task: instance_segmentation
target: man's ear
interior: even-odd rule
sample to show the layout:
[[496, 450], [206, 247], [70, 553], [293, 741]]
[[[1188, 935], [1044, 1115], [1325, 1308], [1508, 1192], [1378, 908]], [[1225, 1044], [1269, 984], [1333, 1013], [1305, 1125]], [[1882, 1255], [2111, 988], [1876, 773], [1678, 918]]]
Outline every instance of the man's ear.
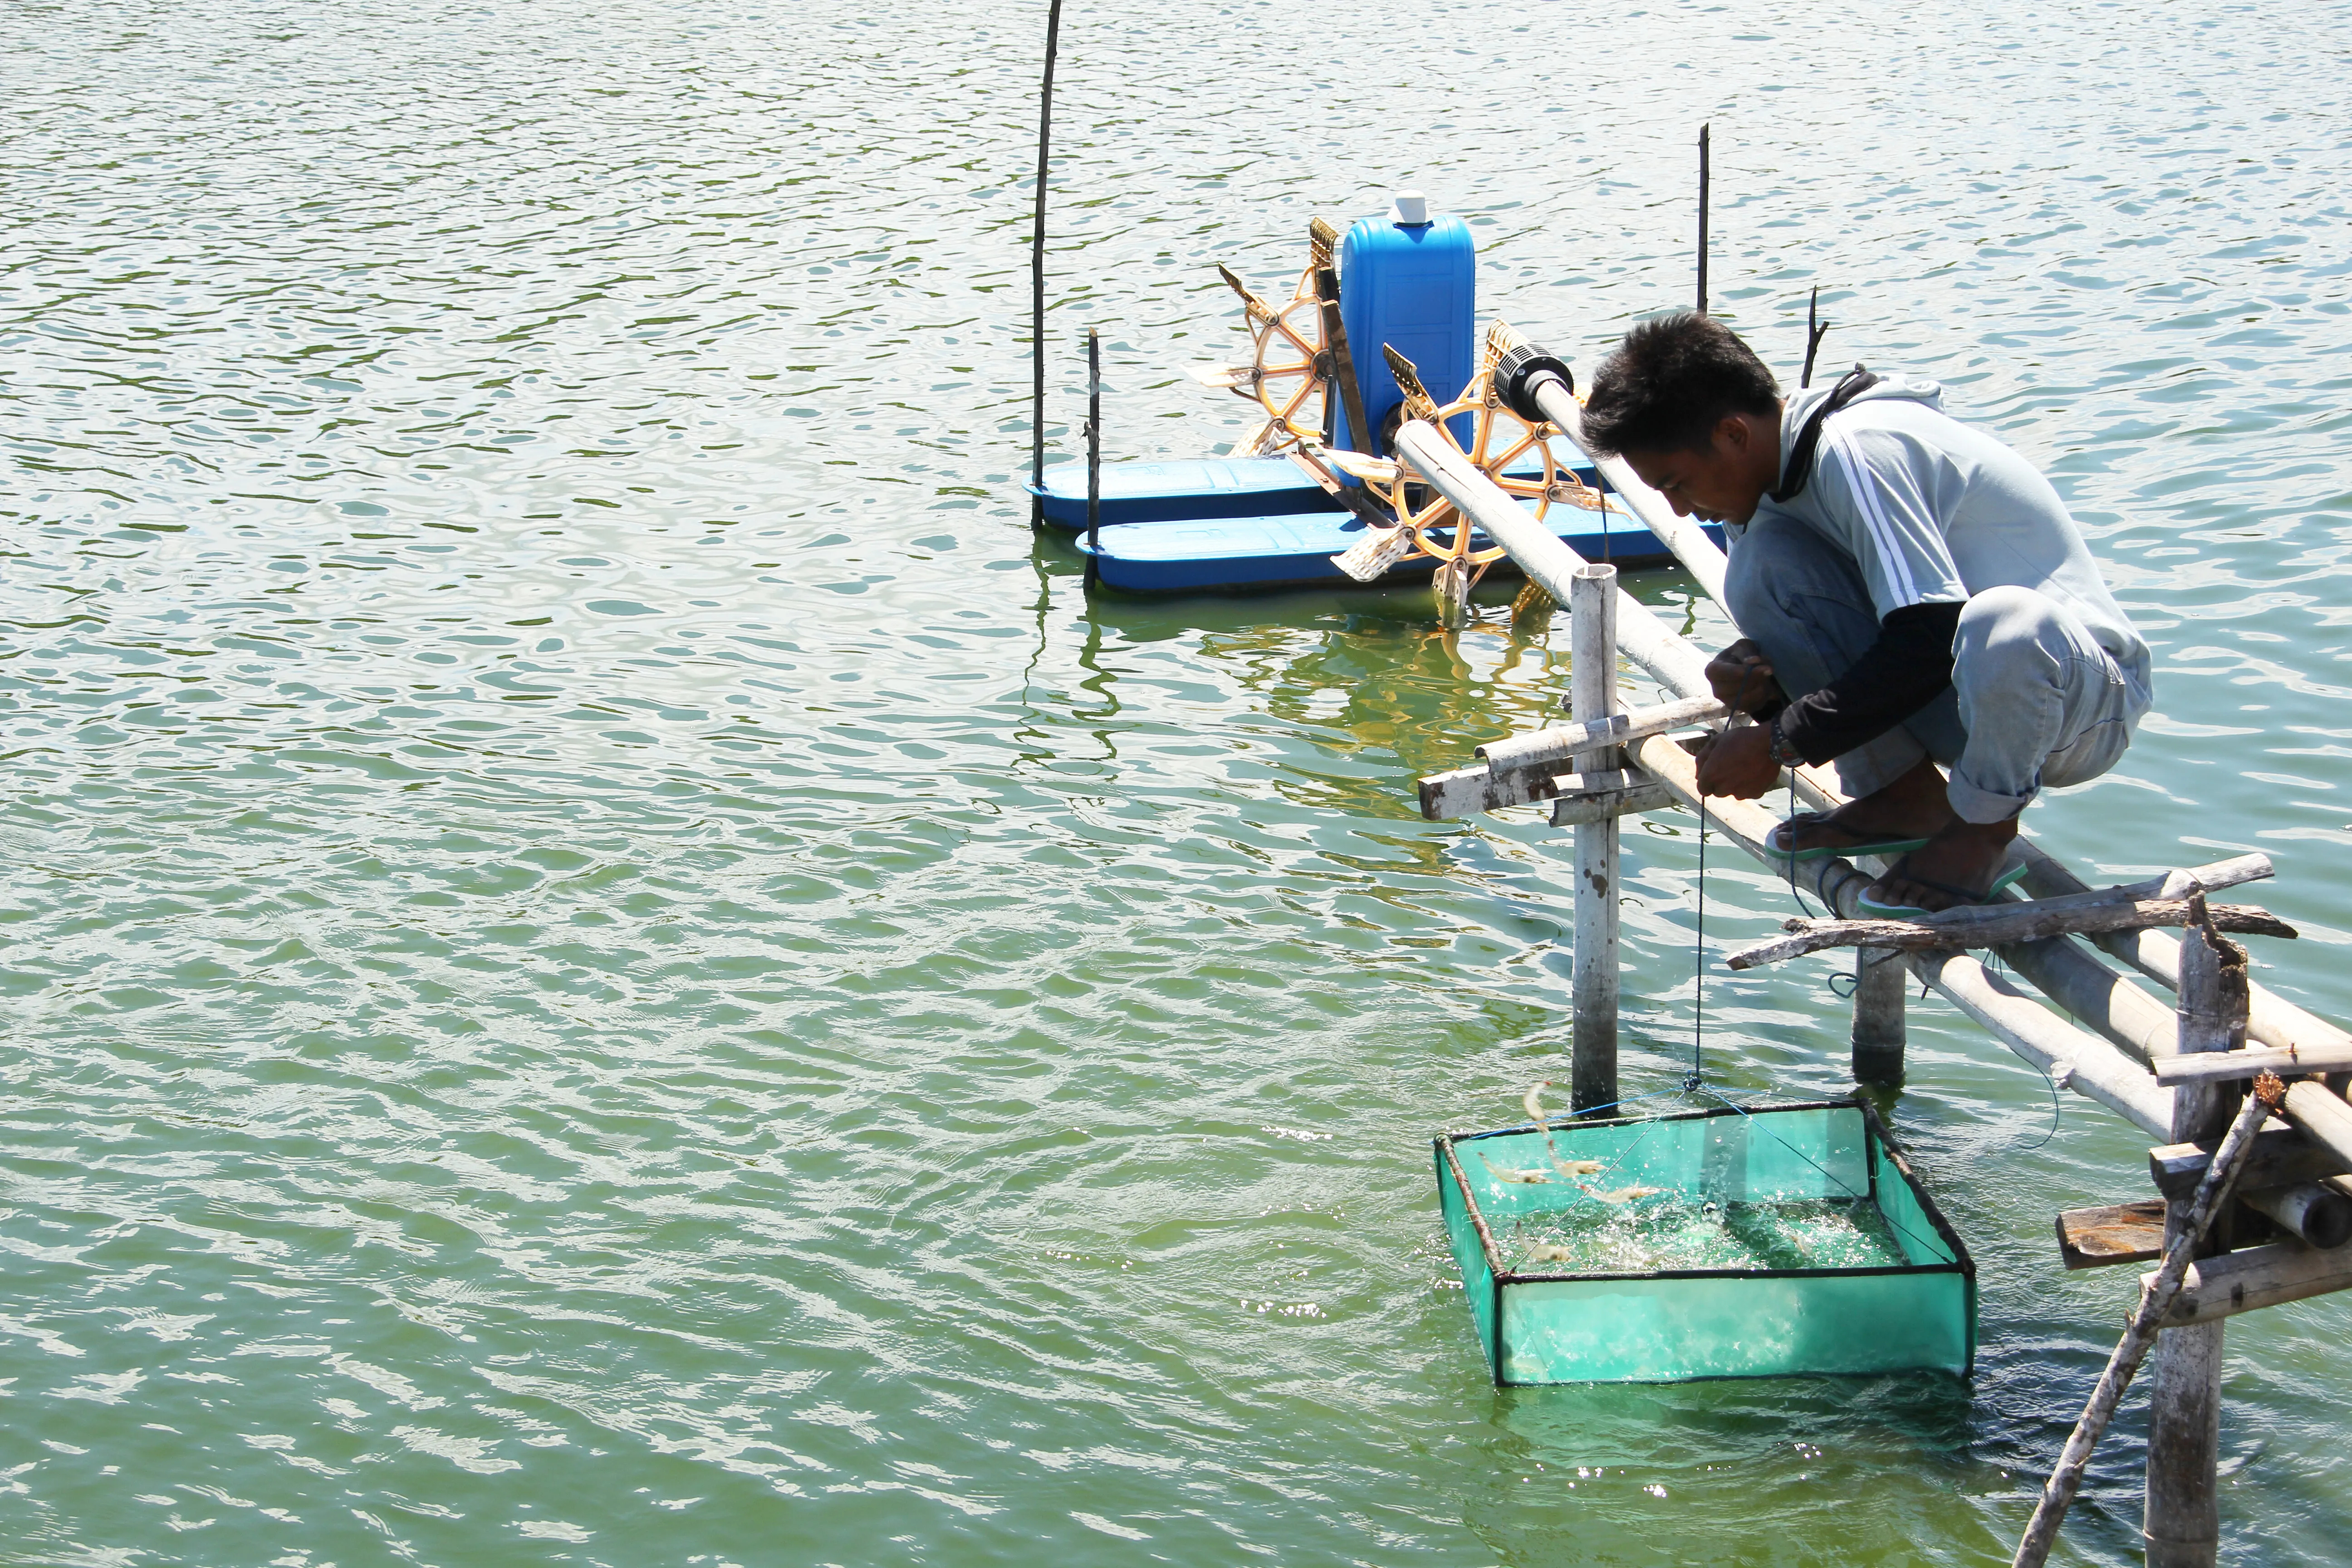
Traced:
[[1745, 456], [1752, 442], [1752, 434], [1747, 422], [1737, 413], [1724, 415], [1715, 429], [1715, 443], [1717, 449], [1734, 456]]

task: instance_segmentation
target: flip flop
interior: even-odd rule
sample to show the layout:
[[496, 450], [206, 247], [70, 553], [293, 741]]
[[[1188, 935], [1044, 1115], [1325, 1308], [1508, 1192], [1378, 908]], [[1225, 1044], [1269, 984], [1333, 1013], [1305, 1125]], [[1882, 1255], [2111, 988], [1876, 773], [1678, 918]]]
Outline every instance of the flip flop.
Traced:
[[[1954, 906], [1984, 904], [2022, 878], [2027, 868], [2022, 850], [2012, 846], [1990, 885], [1981, 891], [1971, 890], [1922, 878], [1897, 866], [1888, 872], [1950, 896], [1959, 902]], [[1856, 915], [1869, 918], [1917, 921], [1936, 912], [1916, 905], [1895, 905], [1878, 902], [1866, 892], [1857, 898]]]
[[[1793, 851], [1783, 847], [1783, 836], [1795, 827], [1826, 822], [1830, 814], [1807, 812], [1797, 815], [1771, 829], [1761, 843], [1766, 856], [1784, 865], [1831, 857], [1901, 855], [1927, 845], [1930, 836], [1904, 837], [1896, 835], [1854, 835], [1858, 842], [1844, 846], [1823, 846]], [[1850, 831], [1838, 826], [1835, 830], [1843, 833]]]

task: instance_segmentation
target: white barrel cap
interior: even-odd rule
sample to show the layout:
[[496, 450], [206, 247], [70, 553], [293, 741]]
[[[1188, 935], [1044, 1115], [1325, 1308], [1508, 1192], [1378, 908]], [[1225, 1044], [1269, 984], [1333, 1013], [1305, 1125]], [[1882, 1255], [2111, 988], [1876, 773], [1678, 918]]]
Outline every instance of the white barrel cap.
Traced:
[[1430, 222], [1426, 197], [1423, 192], [1412, 190], [1398, 191], [1392, 195], [1391, 221], [1399, 226], [1425, 226]]

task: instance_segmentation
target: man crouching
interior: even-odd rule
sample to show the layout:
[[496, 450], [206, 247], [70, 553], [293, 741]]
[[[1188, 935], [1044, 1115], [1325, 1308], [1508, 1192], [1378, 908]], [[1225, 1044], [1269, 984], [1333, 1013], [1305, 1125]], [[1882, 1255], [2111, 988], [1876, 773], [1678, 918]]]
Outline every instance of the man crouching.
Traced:
[[2150, 653], [2110, 594], [2074, 521], [2048, 480], [2002, 443], [1943, 414], [1940, 386], [1855, 370], [1833, 385], [1782, 399], [1772, 374], [1736, 335], [1711, 318], [1684, 311], [1638, 324], [1596, 373], [1584, 415], [1585, 444], [1598, 455], [1619, 455], [1680, 514], [1725, 524], [1729, 546], [1726, 599], [1742, 637], [1707, 667], [1717, 697], [1765, 722], [1727, 731], [1702, 753], [1697, 780], [1704, 794], [1752, 799], [1771, 787], [1781, 766], [1834, 761], [1850, 803], [1832, 814], [1803, 814], [1773, 831], [1766, 848], [1783, 858], [1870, 855], [1903, 857], [1861, 900], [1866, 912], [1908, 916], [1988, 899], [2022, 874], [2016, 818], [2042, 788], [2086, 783], [2114, 766], [2151, 703]]

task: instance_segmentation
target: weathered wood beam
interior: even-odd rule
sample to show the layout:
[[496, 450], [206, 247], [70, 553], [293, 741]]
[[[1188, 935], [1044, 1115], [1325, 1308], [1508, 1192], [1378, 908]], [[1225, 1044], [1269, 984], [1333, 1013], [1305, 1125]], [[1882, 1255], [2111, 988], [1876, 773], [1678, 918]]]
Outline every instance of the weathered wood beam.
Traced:
[[1663, 809], [1675, 804], [1673, 795], [1662, 785], [1653, 783], [1624, 789], [1561, 796], [1554, 802], [1550, 821], [1552, 826], [1568, 826]]
[[[2143, 1532], [2147, 1568], [2212, 1568], [2220, 1532], [2218, 1476], [2221, 1379], [2225, 1325], [2218, 1321], [2160, 1329], [2152, 1355]], [[2191, 896], [2192, 914], [2182, 937], [2177, 1046], [2179, 1054], [2227, 1053], [2244, 1047], [2248, 998], [2248, 953], [2216, 931], [2201, 892]], [[2205, 1085], [2176, 1089], [2173, 1132], [2176, 1142], [2242, 1129], [2248, 1142], [2266, 1117], [2262, 1100], [2239, 1099], [2222, 1085]], [[2207, 1236], [2208, 1219], [2194, 1199], [2167, 1201], [2167, 1265], [2177, 1249], [2189, 1248], [2192, 1258], [2225, 1252], [2227, 1238]], [[2284, 1086], [2274, 1078], [2262, 1079], [2263, 1095], [2276, 1106]]]
[[1851, 1070], [1856, 1082], [1896, 1086], [1904, 1082], [1907, 1035], [1906, 999], [1909, 967], [1899, 954], [1868, 948], [1855, 950], [1853, 1008], [1850, 1032]]
[[2323, 1044], [2304, 1050], [2254, 1047], [2231, 1053], [2220, 1059], [2179, 1057], [2158, 1060], [2153, 1068], [2158, 1082], [2168, 1084], [2251, 1079], [2259, 1071], [2270, 1071], [2284, 1078], [2330, 1073], [2352, 1069], [2352, 1046], [2334, 1047]]
[[[1618, 1046], [1620, 999], [1620, 824], [1613, 816], [1577, 826], [1571, 962], [1571, 1109], [1582, 1113], [1619, 1103]], [[1578, 712], [1597, 720], [1621, 709], [1616, 641], [1617, 575], [1614, 566], [1586, 564], [1570, 578], [1571, 696]], [[1606, 744], [1580, 752], [1571, 759], [1586, 779], [1614, 769], [1617, 780], [1626, 779], [1622, 749]]]
[[[1992, 947], [2067, 934], [2191, 923], [2191, 904], [2186, 900], [2108, 900], [2075, 908], [2054, 909], [2040, 902], [1972, 906], [1915, 921], [1878, 919], [1851, 921], [1790, 920], [1785, 926], [1794, 934], [1738, 950], [1726, 959], [1727, 967], [1741, 971], [1832, 948], [1863, 946], [1906, 951]], [[2234, 933], [2294, 938], [2296, 931], [2258, 906], [2219, 905], [2209, 911], [2220, 930]]]
[[2166, 1201], [2159, 1199], [2063, 1211], [2055, 1215], [2055, 1228], [2064, 1268], [2074, 1270], [2154, 1260], [2163, 1256]]
[[2199, 1261], [2190, 1268], [2163, 1321], [2167, 1328], [2221, 1321], [2237, 1313], [2352, 1289], [2352, 1246], [2321, 1250], [2294, 1243], [2281, 1243]]

